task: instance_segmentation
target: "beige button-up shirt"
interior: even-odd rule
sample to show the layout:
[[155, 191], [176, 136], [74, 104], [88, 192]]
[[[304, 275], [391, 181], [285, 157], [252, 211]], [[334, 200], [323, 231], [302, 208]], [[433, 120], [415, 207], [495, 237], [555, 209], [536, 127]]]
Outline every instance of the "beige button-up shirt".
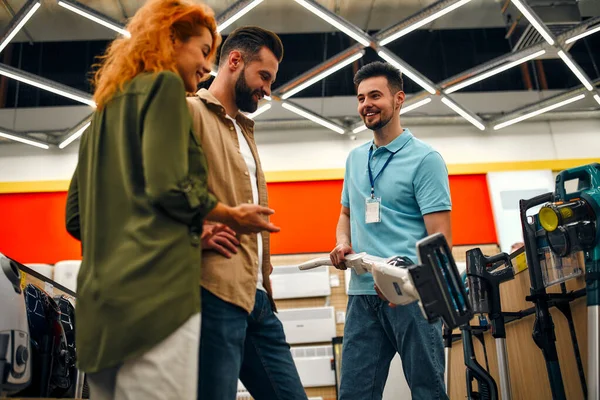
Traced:
[[[193, 123], [193, 130], [199, 139], [208, 163], [208, 190], [222, 202], [231, 207], [246, 203], [253, 203], [251, 182], [246, 163], [242, 155], [236, 131], [232, 121], [226, 119], [226, 111], [219, 101], [206, 89], [202, 89], [193, 97], [187, 99]], [[263, 248], [263, 261], [261, 266], [258, 265], [258, 252], [257, 235], [244, 235], [238, 238], [240, 242], [238, 252], [229, 259], [212, 250], [204, 250], [202, 256], [201, 286], [223, 300], [239, 306], [250, 313], [254, 306], [257, 282], [258, 268], [262, 268], [264, 280], [263, 284], [270, 297], [273, 308], [272, 292], [269, 276], [271, 271], [269, 233], [262, 232]], [[268, 206], [267, 186], [254, 139], [254, 122], [239, 112], [235, 119], [248, 143], [256, 163], [259, 205]]]

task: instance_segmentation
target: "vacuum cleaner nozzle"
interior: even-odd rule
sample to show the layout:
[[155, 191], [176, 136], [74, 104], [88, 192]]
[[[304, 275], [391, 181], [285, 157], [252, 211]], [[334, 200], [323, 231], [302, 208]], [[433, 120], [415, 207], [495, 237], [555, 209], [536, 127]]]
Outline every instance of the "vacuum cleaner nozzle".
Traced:
[[420, 240], [417, 244], [417, 250], [419, 261], [417, 265], [409, 268], [411, 279], [420, 297], [419, 304], [426, 319], [431, 322], [439, 318], [443, 320], [446, 326], [451, 329], [464, 325], [471, 320], [473, 313], [466, 291], [445, 237], [440, 232]]

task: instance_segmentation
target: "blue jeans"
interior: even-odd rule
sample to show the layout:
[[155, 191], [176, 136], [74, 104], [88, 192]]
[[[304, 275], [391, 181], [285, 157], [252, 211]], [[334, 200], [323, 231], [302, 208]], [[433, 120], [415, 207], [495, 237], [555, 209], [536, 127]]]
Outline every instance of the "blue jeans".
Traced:
[[254, 309], [250, 315], [243, 309], [220, 299], [207, 290], [202, 289], [202, 317], [200, 349], [198, 393], [199, 400], [236, 400], [238, 377], [255, 400], [306, 400], [307, 396], [301, 382], [290, 351], [290, 347], [286, 341], [282, 324], [273, 311], [266, 293], [257, 289]]
[[381, 400], [389, 370], [390, 363], [396, 352], [400, 355], [406, 380], [411, 390], [412, 399], [417, 400], [449, 399], [445, 393], [444, 376], [445, 360], [442, 337], [441, 322], [430, 324], [424, 319], [417, 303], [393, 308], [388, 306], [386, 302], [374, 295], [349, 295], [347, 315], [344, 332], [342, 356], [341, 383], [339, 400]]

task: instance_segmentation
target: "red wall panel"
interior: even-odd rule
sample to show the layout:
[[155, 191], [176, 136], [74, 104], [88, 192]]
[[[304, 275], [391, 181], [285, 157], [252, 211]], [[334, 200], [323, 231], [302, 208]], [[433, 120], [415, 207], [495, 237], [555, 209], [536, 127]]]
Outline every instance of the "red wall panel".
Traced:
[[[81, 258], [79, 243], [68, 235], [64, 227], [66, 192], [54, 193], [0, 194], [0, 252], [24, 263], [40, 262], [53, 264], [61, 260]], [[282, 228], [280, 233], [272, 235], [272, 254], [280, 254], [329, 251], [335, 245], [335, 229], [340, 210], [342, 180], [326, 181], [268, 183], [270, 206], [276, 211], [271, 220]], [[486, 176], [482, 175], [457, 175], [449, 177], [453, 206], [452, 220], [453, 226], [453, 241], [455, 245], [493, 243], [497, 241]]]
[[49, 193], [6, 194], [0, 195], [0, 252], [22, 263], [48, 263], [53, 264], [57, 261], [71, 259], [81, 259], [79, 242], [72, 238], [67, 232], [65, 226], [65, 216], [66, 192]]

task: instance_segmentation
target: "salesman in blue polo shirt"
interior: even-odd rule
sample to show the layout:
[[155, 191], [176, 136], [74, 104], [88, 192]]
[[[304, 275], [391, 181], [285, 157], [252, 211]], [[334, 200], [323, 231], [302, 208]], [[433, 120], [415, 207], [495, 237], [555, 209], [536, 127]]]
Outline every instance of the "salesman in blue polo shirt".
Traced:
[[[358, 111], [366, 126], [373, 131], [373, 140], [353, 150], [347, 158], [341, 203], [342, 207], [336, 231], [337, 244], [330, 254], [331, 261], [337, 268], [345, 269], [343, 262], [346, 254], [362, 252], [381, 257], [406, 256], [416, 262], [416, 242], [427, 235], [442, 232], [451, 246], [451, 204], [447, 168], [441, 156], [430, 146], [413, 136], [410, 130], [402, 128], [399, 115], [405, 97], [401, 72], [387, 63], [375, 62], [364, 66], [355, 75], [354, 82], [357, 86]], [[372, 277], [369, 273], [359, 276], [352, 270], [343, 345], [340, 400], [380, 400], [382, 396], [391, 361], [397, 351], [400, 355], [404, 371], [413, 399], [447, 399], [444, 383], [444, 357], [441, 323], [429, 324], [423, 317], [417, 303], [404, 306], [390, 307], [387, 302], [377, 295]]]

